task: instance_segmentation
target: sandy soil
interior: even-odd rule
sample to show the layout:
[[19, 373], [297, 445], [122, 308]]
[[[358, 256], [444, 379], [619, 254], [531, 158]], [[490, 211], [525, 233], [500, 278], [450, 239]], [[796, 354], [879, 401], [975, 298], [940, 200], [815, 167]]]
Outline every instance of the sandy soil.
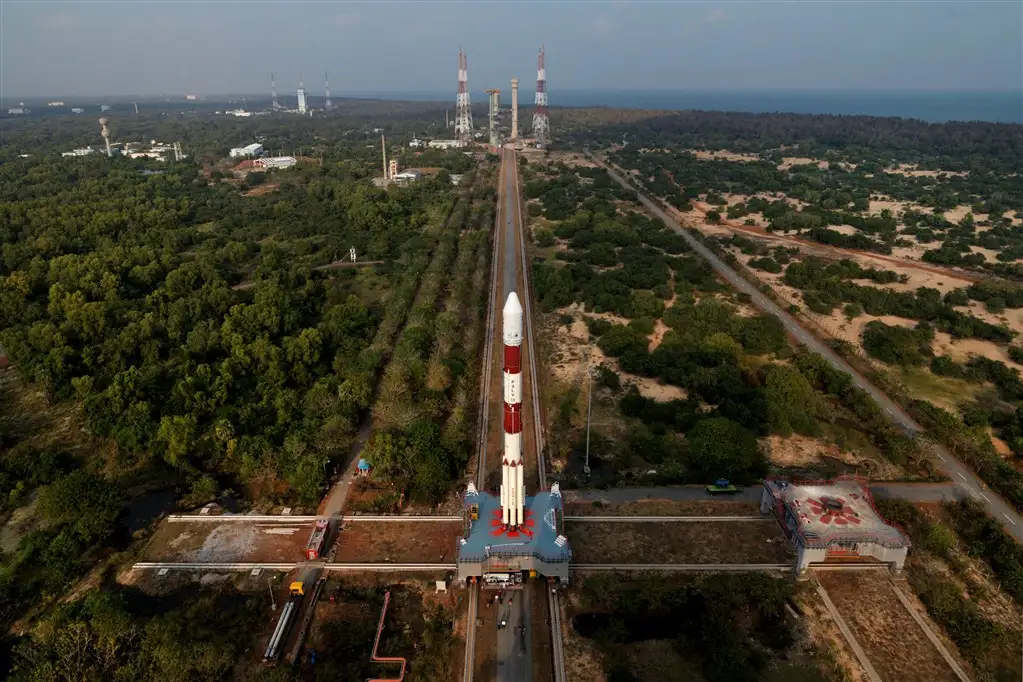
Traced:
[[795, 600], [803, 615], [803, 622], [807, 629], [811, 643], [818, 649], [830, 651], [836, 662], [847, 676], [843, 678], [850, 682], [869, 682], [863, 669], [838, 627], [815, 592], [805, 591]]
[[417, 563], [440, 562], [453, 560], [457, 539], [461, 531], [461, 523], [424, 522], [411, 524], [393, 523], [354, 522], [345, 524], [338, 536], [339, 549], [335, 557], [335, 562], [376, 562]]
[[219, 524], [208, 522], [170, 522], [164, 521], [158, 528], [144, 550], [144, 561], [231, 563], [265, 562], [270, 563], [298, 562], [304, 560], [303, 551], [312, 529], [311, 524], [297, 524], [293, 525], [234, 522]]
[[785, 467], [798, 467], [816, 464], [823, 456], [839, 460], [851, 466], [857, 466], [861, 460], [852, 453], [844, 452], [837, 445], [797, 434], [787, 437], [773, 435], [760, 439], [764, 451], [773, 464]]
[[816, 578], [825, 587], [838, 610], [883, 680], [914, 682], [958, 682], [958, 679], [898, 599], [886, 574], [880, 571], [842, 572], [818, 572]]
[[[572, 383], [584, 382], [588, 359], [591, 367], [606, 364], [620, 374], [624, 383], [636, 385], [642, 395], [658, 401], [667, 401], [684, 398], [687, 394], [679, 387], [660, 383], [655, 379], [621, 372], [617, 359], [607, 357], [597, 345], [588, 346], [589, 333], [581, 314], [602, 319], [617, 324], [628, 324], [629, 320], [610, 313], [587, 313], [584, 306], [574, 303], [555, 311], [556, 315], [571, 315], [577, 319], [569, 326], [559, 324], [549, 337], [556, 349], [550, 362], [555, 378]], [[659, 319], [649, 347], [654, 349], [668, 329]]]
[[724, 501], [699, 501], [687, 502], [652, 499], [620, 504], [602, 504], [596, 507], [593, 502], [572, 501], [572, 491], [565, 491], [565, 514], [569, 516], [724, 516], [750, 516], [759, 514], [758, 504], [751, 503]]
[[759, 155], [750, 153], [738, 153], [722, 150], [711, 151], [703, 150], [686, 150], [694, 155], [698, 159], [707, 161], [716, 159], [720, 160], [740, 162], [753, 162], [762, 160]]
[[279, 184], [266, 184], [251, 189], [242, 195], [246, 197], [253, 197], [265, 195], [275, 191], [279, 188]]
[[964, 171], [959, 172], [939, 170], [921, 170], [914, 164], [900, 164], [896, 167], [888, 168], [883, 172], [890, 174], [896, 174], [911, 177], [938, 177], [939, 175], [964, 177], [968, 175], [968, 172]]
[[738, 521], [734, 523], [664, 523], [650, 522], [624, 525], [620, 523], [590, 523], [580, 524], [566, 523], [567, 535], [572, 538], [573, 562], [583, 564], [635, 563], [781, 563], [790, 561], [793, 556], [791, 546], [776, 523]]
[[806, 157], [783, 157], [782, 163], [777, 166], [778, 170], [786, 170], [797, 165], [803, 165], [815, 163], [822, 169], [826, 169], [828, 166], [828, 161], [820, 161]]

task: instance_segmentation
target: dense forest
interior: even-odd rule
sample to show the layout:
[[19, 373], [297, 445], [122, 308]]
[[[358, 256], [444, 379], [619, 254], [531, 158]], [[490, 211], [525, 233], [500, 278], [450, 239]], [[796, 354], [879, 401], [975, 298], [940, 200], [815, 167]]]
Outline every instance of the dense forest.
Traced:
[[[1023, 125], [975, 122], [929, 123], [911, 119], [856, 116], [787, 114], [762, 114], [704, 111], [648, 112], [649, 116], [618, 124], [611, 122], [598, 126], [584, 119], [576, 124], [572, 115], [566, 116], [559, 139], [562, 143], [579, 146], [610, 147], [626, 140], [629, 146], [653, 148], [697, 148], [757, 152], [796, 147], [803, 154], [822, 157], [832, 149], [849, 155], [878, 154], [906, 163], [928, 162], [933, 168], [952, 171], [990, 168], [1002, 174], [1023, 172]], [[587, 113], [583, 110], [574, 116]]]
[[[407, 343], [407, 323], [421, 277], [438, 252], [457, 251], [464, 270], [452, 308], [469, 302], [473, 270], [487, 270], [489, 250], [484, 230], [493, 189], [476, 180], [475, 161], [459, 153], [393, 151], [403, 164], [432, 164], [437, 170], [409, 188], [376, 189], [369, 181], [379, 166], [379, 134], [356, 128], [319, 141], [315, 157], [285, 171], [237, 172], [218, 155], [244, 140], [235, 121], [137, 121], [137, 133], [149, 138], [177, 128], [203, 141], [196, 154], [181, 162], [58, 156], [54, 151], [80, 133], [43, 120], [17, 128], [5, 121], [5, 151], [0, 166], [0, 342], [11, 363], [0, 398], [0, 514], [26, 513], [29, 520], [5, 550], [0, 577], [0, 620], [5, 628], [45, 596], [57, 596], [87, 570], [128, 547], [126, 508], [153, 489], [170, 489], [183, 505], [200, 505], [228, 492], [244, 502], [316, 504], [331, 472], [348, 455], [398, 342]], [[435, 359], [448, 375], [430, 385], [437, 402], [453, 415], [444, 431], [407, 444], [414, 460], [419, 449], [430, 448], [445, 471], [428, 489], [445, 488], [464, 462], [471, 421], [458, 407], [466, 402], [461, 357], [474, 339], [435, 338], [432, 331], [408, 347]], [[284, 129], [285, 122], [270, 119], [243, 124], [260, 136]], [[48, 151], [12, 159], [6, 150], [31, 147], [43, 138]], [[338, 120], [297, 133], [312, 140]], [[462, 187], [450, 184], [452, 172], [466, 173]], [[61, 432], [55, 440], [35, 424]], [[353, 248], [360, 264], [345, 263]]]

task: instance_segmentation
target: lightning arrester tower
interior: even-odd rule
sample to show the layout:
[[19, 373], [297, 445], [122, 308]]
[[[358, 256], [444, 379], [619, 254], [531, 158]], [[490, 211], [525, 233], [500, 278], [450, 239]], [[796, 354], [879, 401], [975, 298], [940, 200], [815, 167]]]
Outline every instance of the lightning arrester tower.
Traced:
[[270, 76], [270, 80], [272, 100], [272, 110], [276, 111], [280, 109], [273, 73], [271, 71]]
[[538, 70], [535, 99], [535, 110], [532, 122], [532, 131], [538, 145], [547, 145], [550, 141], [550, 125], [547, 107], [546, 75], [545, 66], [545, 51], [542, 45], [538, 57]]
[[467, 59], [465, 51], [460, 47], [459, 52], [458, 85], [458, 92], [456, 100], [455, 131], [456, 137], [464, 142], [468, 143], [472, 141], [473, 127], [469, 92], [467, 82]]
[[325, 109], [328, 110], [332, 109], [332, 105], [330, 89], [329, 84], [329, 78], [327, 73], [325, 73]]
[[303, 114], [307, 113], [306, 102], [306, 94], [303, 80], [300, 75], [300, 83], [297, 91], [298, 111], [299, 114]]
[[522, 396], [521, 351], [523, 332], [523, 309], [515, 292], [510, 292], [502, 311], [504, 353], [503, 386], [503, 420], [504, 442], [502, 462], [502, 483], [500, 489], [500, 499], [502, 511], [502, 524], [510, 529], [524, 525], [524, 468], [522, 452]]

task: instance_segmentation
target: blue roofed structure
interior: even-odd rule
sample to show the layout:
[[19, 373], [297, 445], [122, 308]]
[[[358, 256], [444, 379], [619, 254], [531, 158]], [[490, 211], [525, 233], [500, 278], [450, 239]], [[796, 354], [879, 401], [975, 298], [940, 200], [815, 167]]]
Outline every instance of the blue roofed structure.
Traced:
[[525, 498], [525, 523], [517, 529], [506, 528], [502, 523], [502, 512], [499, 498], [477, 490], [471, 484], [465, 495], [463, 509], [464, 528], [457, 547], [458, 578], [463, 581], [485, 578], [488, 574], [513, 574], [529, 570], [567, 584], [571, 550], [564, 534], [564, 512], [560, 491], [556, 483], [552, 490]]

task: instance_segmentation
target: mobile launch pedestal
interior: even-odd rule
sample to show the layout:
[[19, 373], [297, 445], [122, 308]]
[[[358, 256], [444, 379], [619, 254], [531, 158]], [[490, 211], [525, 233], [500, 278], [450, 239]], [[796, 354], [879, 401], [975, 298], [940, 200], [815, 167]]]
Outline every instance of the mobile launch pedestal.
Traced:
[[465, 495], [463, 509], [464, 529], [457, 548], [458, 578], [462, 581], [480, 580], [484, 585], [505, 586], [518, 583], [518, 576], [541, 575], [567, 584], [571, 551], [564, 533], [564, 515], [561, 495], [557, 483], [549, 490], [529, 497], [525, 496], [522, 445], [522, 402], [521, 349], [523, 334], [523, 310], [516, 294], [511, 292], [503, 308], [502, 325], [504, 346], [503, 359], [503, 440], [500, 493], [499, 498], [478, 489], [471, 483]]

